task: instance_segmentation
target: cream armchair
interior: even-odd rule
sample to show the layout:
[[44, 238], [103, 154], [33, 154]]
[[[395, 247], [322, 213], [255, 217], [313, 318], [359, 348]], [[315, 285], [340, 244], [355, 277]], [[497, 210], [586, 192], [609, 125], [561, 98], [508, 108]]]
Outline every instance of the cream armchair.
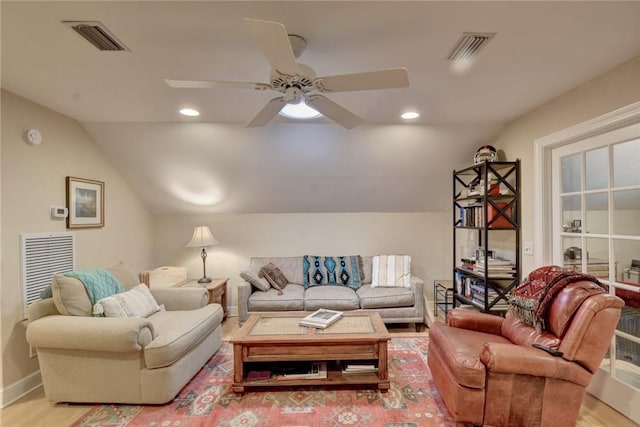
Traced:
[[[223, 311], [219, 304], [207, 305], [208, 297], [206, 289], [192, 288], [150, 289], [152, 296], [166, 309], [145, 317], [127, 317], [117, 318], [62, 314], [70, 306], [60, 307], [54, 286], [54, 297], [39, 301], [30, 306], [27, 339], [37, 351], [45, 394], [48, 400], [54, 402], [91, 402], [141, 404], [158, 404], [170, 401], [220, 347]], [[130, 281], [119, 279], [126, 289], [138, 280], [133, 275]]]

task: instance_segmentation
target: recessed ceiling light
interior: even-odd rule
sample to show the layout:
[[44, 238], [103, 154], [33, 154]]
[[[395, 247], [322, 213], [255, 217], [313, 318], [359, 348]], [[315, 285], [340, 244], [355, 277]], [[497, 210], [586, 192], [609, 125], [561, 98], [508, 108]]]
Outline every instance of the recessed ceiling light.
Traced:
[[322, 114], [305, 104], [302, 100], [299, 104], [288, 104], [284, 106], [281, 110], [279, 114], [286, 117], [296, 119], [310, 119], [320, 117]]
[[183, 108], [179, 110], [180, 114], [190, 117], [196, 117], [200, 115], [199, 111], [189, 108]]
[[401, 115], [401, 117], [402, 119], [409, 120], [415, 119], [419, 117], [420, 115], [419, 113], [415, 112], [406, 112]]

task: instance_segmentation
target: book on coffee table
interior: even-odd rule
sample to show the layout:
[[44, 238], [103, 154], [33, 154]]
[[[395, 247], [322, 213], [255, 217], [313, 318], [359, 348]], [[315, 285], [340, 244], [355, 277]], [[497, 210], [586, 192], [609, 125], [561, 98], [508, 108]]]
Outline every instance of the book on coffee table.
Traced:
[[307, 316], [299, 321], [299, 325], [304, 326], [317, 328], [324, 329], [335, 322], [343, 316], [343, 312], [332, 310], [324, 309], [320, 309]]

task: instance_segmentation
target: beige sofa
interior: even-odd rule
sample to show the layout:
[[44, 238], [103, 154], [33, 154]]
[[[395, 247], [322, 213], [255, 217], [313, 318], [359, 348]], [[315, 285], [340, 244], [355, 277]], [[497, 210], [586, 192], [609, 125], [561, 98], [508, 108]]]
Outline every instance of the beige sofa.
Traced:
[[[145, 317], [94, 317], [82, 314], [90, 304], [87, 296], [66, 282], [53, 287], [53, 297], [35, 302], [30, 306], [26, 340], [36, 348], [46, 397], [51, 402], [91, 402], [141, 404], [160, 404], [170, 401], [220, 347], [223, 312], [219, 304], [208, 304], [207, 289], [189, 288], [150, 289], [154, 299], [166, 309]], [[121, 265], [109, 269], [127, 290], [139, 284], [137, 276], [129, 269]]]
[[414, 323], [417, 331], [424, 325], [424, 313], [423, 280], [412, 275], [410, 288], [398, 287], [372, 287], [372, 256], [362, 256], [362, 270], [364, 274], [362, 285], [356, 290], [343, 286], [314, 286], [307, 289], [302, 285], [303, 273], [303, 256], [296, 257], [252, 257], [248, 269], [256, 271], [267, 264], [272, 263], [282, 271], [290, 283], [282, 290], [282, 294], [272, 288], [267, 291], [261, 291], [247, 282], [241, 282], [238, 287], [238, 308], [239, 324], [244, 323], [251, 314], [282, 311], [289, 312], [294, 311], [311, 312], [321, 308], [343, 311], [373, 311], [378, 312], [386, 324], [401, 323]]

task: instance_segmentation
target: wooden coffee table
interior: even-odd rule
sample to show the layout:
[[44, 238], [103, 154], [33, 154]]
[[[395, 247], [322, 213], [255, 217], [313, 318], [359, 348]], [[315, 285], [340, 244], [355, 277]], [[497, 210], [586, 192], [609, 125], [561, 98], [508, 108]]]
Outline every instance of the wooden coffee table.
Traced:
[[[323, 330], [298, 326], [298, 321], [306, 314], [296, 313], [253, 314], [244, 324], [230, 341], [233, 345], [234, 355], [234, 377], [232, 388], [234, 392], [243, 393], [246, 387], [300, 386], [317, 385], [374, 385], [383, 392], [389, 389], [387, 345], [391, 337], [378, 313], [347, 313], [340, 320]], [[293, 361], [314, 361], [327, 363], [327, 377], [320, 379], [295, 379], [279, 380], [274, 378], [257, 381], [247, 381], [247, 374], [254, 366], [285, 363]], [[377, 372], [343, 374], [339, 361], [356, 361], [373, 362], [378, 368]]]

